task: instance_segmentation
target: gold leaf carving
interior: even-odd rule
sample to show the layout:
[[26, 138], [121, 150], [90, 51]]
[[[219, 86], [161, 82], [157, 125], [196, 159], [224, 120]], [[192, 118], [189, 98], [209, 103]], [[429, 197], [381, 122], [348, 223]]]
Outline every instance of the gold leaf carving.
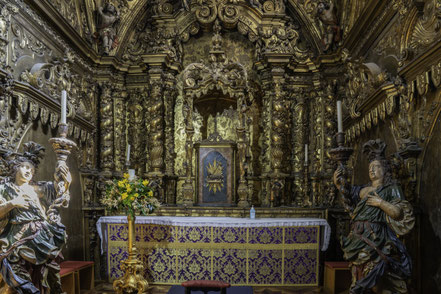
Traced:
[[431, 75], [432, 81], [435, 87], [439, 87], [441, 84], [441, 62], [437, 63], [439, 64], [435, 64], [431, 66]]
[[427, 93], [429, 86], [429, 74], [430, 73], [426, 72], [422, 74], [421, 74], [416, 77], [417, 90], [418, 90], [419, 95], [423, 96]]

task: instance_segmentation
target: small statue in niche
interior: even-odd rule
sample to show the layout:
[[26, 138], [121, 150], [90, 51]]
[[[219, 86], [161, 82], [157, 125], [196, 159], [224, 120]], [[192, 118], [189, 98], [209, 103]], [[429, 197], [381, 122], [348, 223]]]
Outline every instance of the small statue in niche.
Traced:
[[101, 44], [104, 55], [109, 55], [109, 54], [113, 48], [117, 47], [118, 43], [117, 39], [116, 28], [119, 23], [120, 17], [119, 13], [114, 5], [108, 2], [109, 3], [105, 3], [104, 7], [99, 7], [98, 10], [98, 23], [97, 21], [98, 34]]
[[48, 214], [51, 209], [47, 210], [47, 204], [53, 204], [60, 195], [67, 193], [72, 179], [68, 168], [64, 162], [57, 164], [54, 178], [56, 182], [33, 182], [32, 178], [44, 152], [44, 148], [36, 143], [31, 142], [24, 144], [24, 155], [16, 155], [9, 153], [3, 156], [9, 167], [10, 173], [9, 177], [0, 184], [0, 245], [2, 249], [0, 256], [0, 271], [2, 280], [0, 284], [0, 293], [62, 293], [59, 273], [60, 269], [58, 262], [62, 259], [61, 252], [67, 237], [64, 226]]
[[317, 7], [317, 16], [324, 26], [325, 32], [322, 40], [323, 48], [325, 52], [331, 49], [332, 45], [340, 43], [341, 36], [341, 32], [336, 13], [333, 1], [329, 3], [325, 2], [320, 2]]
[[280, 205], [284, 205], [283, 192], [284, 185], [282, 181], [277, 179], [275, 180], [274, 180], [271, 186], [271, 196], [270, 194], [271, 207], [274, 207]]
[[160, 201], [161, 203], [165, 203], [164, 195], [162, 187], [163, 187], [163, 182], [162, 178], [158, 177], [154, 176], [156, 177], [151, 178], [148, 186], [151, 188], [152, 188], [154, 197]]
[[368, 291], [379, 293], [407, 293], [407, 286], [405, 280], [411, 276], [411, 260], [403, 243], [398, 239], [397, 235], [404, 235], [412, 229], [415, 221], [410, 203], [404, 199], [404, 195], [400, 187], [392, 178], [391, 167], [385, 157], [386, 144], [378, 139], [369, 141], [363, 145], [363, 152], [368, 158], [370, 183], [362, 186], [342, 187], [341, 183], [345, 183], [343, 170], [340, 166], [334, 173], [334, 183], [340, 191], [346, 191], [343, 196], [351, 214], [351, 231], [349, 235], [341, 239], [341, 244], [345, 259], [349, 261], [353, 280], [350, 290], [350, 294], [372, 293]]

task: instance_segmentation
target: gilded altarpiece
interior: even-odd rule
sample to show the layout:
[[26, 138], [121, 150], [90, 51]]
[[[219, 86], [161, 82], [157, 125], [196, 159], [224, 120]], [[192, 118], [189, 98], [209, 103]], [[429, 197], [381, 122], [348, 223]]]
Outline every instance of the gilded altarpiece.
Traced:
[[[395, 158], [406, 195], [415, 207], [423, 203], [423, 214], [437, 214], [433, 199], [438, 199], [436, 186], [428, 184], [422, 174], [438, 169], [431, 167], [436, 151], [425, 150], [436, 133], [440, 110], [441, 60], [440, 53], [440, 3], [436, 0], [414, 1], [410, 0], [268, 1], [223, 0], [155, 1], [147, 5], [145, 0], [116, 1], [22, 0], [0, 0], [0, 147], [6, 151], [17, 151], [25, 134], [41, 134], [31, 127], [36, 124], [53, 131], [59, 119], [59, 94], [62, 88], [68, 91], [68, 111], [69, 135], [81, 142], [77, 158], [81, 173], [83, 204], [85, 245], [92, 252], [84, 257], [93, 259], [96, 241], [93, 224], [104, 211], [99, 203], [100, 193], [104, 193], [106, 180], [122, 173], [127, 143], [132, 145], [131, 158], [138, 175], [146, 176], [164, 190], [158, 194], [169, 205], [196, 202], [196, 155], [193, 144], [202, 139], [200, 119], [192, 103], [223, 81], [221, 90], [237, 101], [234, 111], [242, 116], [231, 139], [237, 143], [243, 205], [268, 206], [290, 206], [291, 216], [340, 206], [332, 180], [333, 164], [328, 155], [336, 130], [335, 99], [343, 100], [346, 140], [356, 150], [365, 138], [386, 137], [395, 142], [397, 151]], [[439, 264], [429, 249], [420, 250], [420, 243], [438, 245], [439, 222], [426, 220], [414, 241], [415, 273], [426, 278], [420, 292], [435, 293], [438, 289], [427, 279], [435, 275], [439, 286]], [[97, 15], [106, 2], [113, 3], [117, 11], [111, 24], [118, 38], [106, 57], [102, 55], [103, 43], [92, 36], [105, 36], [108, 31], [99, 29]], [[224, 57], [231, 58], [231, 64], [242, 65], [247, 75], [238, 67], [224, 73]], [[343, 222], [340, 213], [335, 210], [329, 216], [338, 219], [336, 237]], [[163, 249], [163, 260], [173, 260], [172, 249]], [[172, 214], [190, 213], [186, 209], [174, 208], [166, 213]], [[192, 64], [193, 68], [185, 80], [183, 69]], [[280, 214], [279, 209], [268, 209], [266, 216]], [[237, 88], [237, 72], [246, 83]], [[215, 35], [214, 22], [219, 20], [222, 27]], [[358, 168], [360, 162], [353, 158], [350, 166]], [[204, 213], [211, 216], [221, 210], [208, 210]], [[325, 2], [336, 9], [326, 8]], [[310, 147], [305, 153], [304, 144]]]

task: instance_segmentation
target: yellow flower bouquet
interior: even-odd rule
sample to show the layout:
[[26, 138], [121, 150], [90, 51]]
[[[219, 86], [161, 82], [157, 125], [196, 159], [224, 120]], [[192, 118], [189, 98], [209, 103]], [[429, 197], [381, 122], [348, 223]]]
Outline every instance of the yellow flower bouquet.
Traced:
[[124, 211], [128, 215], [134, 217], [136, 213], [143, 215], [151, 214], [160, 204], [158, 200], [154, 197], [152, 188], [148, 186], [149, 182], [148, 180], [138, 179], [130, 180], [127, 172], [121, 180], [115, 179], [108, 184], [105, 195], [101, 200], [101, 203], [111, 212], [117, 212]]

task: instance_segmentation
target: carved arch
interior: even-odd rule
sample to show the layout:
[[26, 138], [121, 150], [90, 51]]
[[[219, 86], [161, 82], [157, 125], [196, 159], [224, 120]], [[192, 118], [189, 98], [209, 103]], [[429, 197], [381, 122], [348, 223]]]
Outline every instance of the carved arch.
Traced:
[[[181, 11], [167, 16], [167, 23], [163, 29], [174, 30], [171, 34], [180, 41], [187, 42], [192, 34], [196, 34], [201, 27], [204, 30], [209, 30], [216, 19], [221, 20], [224, 27], [229, 29], [236, 28], [243, 35], [247, 36], [250, 41], [255, 43], [260, 39], [265, 38], [265, 33], [261, 31], [263, 27], [268, 27], [265, 23], [269, 16], [244, 1], [238, 1], [238, 3], [232, 3], [225, 1], [205, 0], [192, 5], [191, 12]], [[313, 18], [299, 4], [292, 0], [288, 0], [289, 6], [271, 16], [271, 27], [275, 25], [284, 29], [292, 25], [286, 20], [286, 16], [290, 15], [302, 25], [302, 31], [304, 38], [313, 45], [313, 51], [320, 52], [321, 33], [318, 24], [313, 22]], [[123, 56], [124, 52], [131, 43], [131, 39], [139, 43], [144, 36], [136, 36], [136, 27], [139, 23], [139, 19], [146, 20], [149, 16], [149, 11], [146, 4], [143, 9], [137, 2], [130, 20], [125, 22], [119, 33], [120, 44], [128, 44], [125, 46], [121, 46], [117, 49], [116, 56]], [[296, 48], [295, 53], [299, 53], [303, 50]], [[295, 30], [298, 38], [299, 33]], [[142, 0], [139, 2], [148, 2]]]
[[[288, 5], [287, 10], [294, 14], [299, 21], [303, 28], [307, 28], [304, 31], [306, 37], [314, 46], [314, 51], [319, 52], [321, 51], [321, 37], [322, 33], [320, 30], [319, 26], [315, 23], [310, 20], [312, 20], [311, 13], [307, 13], [305, 6], [300, 6], [299, 1], [293, 0], [288, 0], [287, 2], [290, 6]], [[293, 10], [289, 10], [290, 7]]]

